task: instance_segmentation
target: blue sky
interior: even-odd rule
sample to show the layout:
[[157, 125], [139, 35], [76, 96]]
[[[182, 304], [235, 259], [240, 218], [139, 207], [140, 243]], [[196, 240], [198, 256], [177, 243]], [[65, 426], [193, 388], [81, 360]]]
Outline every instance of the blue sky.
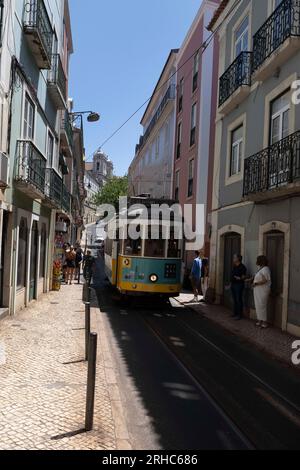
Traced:
[[[151, 95], [171, 48], [179, 47], [202, 1], [199, 0], [69, 0], [71, 12], [74, 46], [74, 52], [71, 62], [70, 96], [74, 99], [75, 111], [94, 110], [101, 113], [101, 122], [94, 124], [85, 123], [85, 141], [87, 158]], [[114, 162], [116, 175], [124, 175], [134, 155], [134, 149], [141, 133], [140, 120], [144, 110], [141, 110], [103, 149]]]

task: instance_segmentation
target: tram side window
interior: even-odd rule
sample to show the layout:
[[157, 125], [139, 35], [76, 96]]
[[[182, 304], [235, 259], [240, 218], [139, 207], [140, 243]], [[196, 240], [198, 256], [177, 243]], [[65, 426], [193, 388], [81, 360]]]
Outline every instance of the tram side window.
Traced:
[[127, 256], [135, 256], [140, 257], [142, 254], [142, 241], [140, 237], [139, 239], [135, 240], [129, 239], [125, 240], [124, 245], [124, 255]]
[[170, 258], [181, 258], [181, 251], [179, 245], [179, 240], [175, 240], [174, 238], [168, 241], [168, 253], [167, 257]]
[[160, 228], [156, 230], [155, 227], [150, 227], [149, 225], [148, 238], [145, 242], [145, 251], [144, 255], [145, 257], [156, 258], [165, 258], [165, 252], [166, 240], [163, 239], [162, 234], [162, 230], [160, 226]]

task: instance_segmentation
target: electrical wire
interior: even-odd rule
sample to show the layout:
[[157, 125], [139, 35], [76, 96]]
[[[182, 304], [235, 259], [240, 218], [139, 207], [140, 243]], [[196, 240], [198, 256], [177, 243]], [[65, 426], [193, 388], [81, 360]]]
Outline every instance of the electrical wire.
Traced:
[[[168, 79], [157, 88], [156, 93], [167, 84], [169, 83], [170, 79], [174, 77], [190, 60], [194, 58], [197, 53], [203, 54], [212, 41], [224, 22], [239, 5], [243, 0], [236, 0], [236, 1], [224, 18], [222, 23], [220, 23], [217, 27], [201, 45], [201, 46], [194, 51], [193, 54], [188, 57], [176, 70]], [[133, 113], [100, 145], [101, 150], [116, 134], [118, 134], [122, 130], [131, 119], [152, 99], [153, 95], [152, 95]]]

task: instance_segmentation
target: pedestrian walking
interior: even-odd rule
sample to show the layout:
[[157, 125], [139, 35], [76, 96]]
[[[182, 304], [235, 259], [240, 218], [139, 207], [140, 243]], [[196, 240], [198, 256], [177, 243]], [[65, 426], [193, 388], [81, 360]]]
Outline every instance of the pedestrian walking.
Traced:
[[66, 258], [67, 268], [66, 283], [72, 285], [74, 277], [75, 272], [75, 268], [76, 252], [73, 246], [71, 246], [69, 250], [66, 250]]
[[79, 242], [77, 242], [76, 247], [76, 251], [75, 266], [76, 274], [75, 272], [75, 277], [78, 281], [78, 284], [80, 281], [80, 275], [81, 267], [83, 260], [83, 251], [81, 247]]
[[231, 290], [233, 299], [234, 307], [233, 317], [236, 320], [241, 320], [243, 316], [244, 308], [244, 303], [243, 298], [245, 286], [245, 282], [247, 273], [247, 270], [244, 264], [242, 263], [243, 259], [241, 255], [234, 255], [233, 260], [233, 267], [231, 281]]
[[200, 250], [195, 252], [196, 257], [194, 260], [192, 267], [191, 274], [191, 280], [194, 296], [194, 300], [193, 298], [192, 302], [198, 302], [198, 298], [201, 284], [201, 271], [202, 265], [201, 254]]
[[271, 291], [271, 272], [268, 266], [268, 259], [264, 256], [259, 256], [257, 259], [258, 270], [254, 278], [253, 284], [256, 313], [258, 321], [256, 325], [259, 327], [266, 328], [268, 327], [267, 316], [268, 318], [268, 303]]
[[201, 264], [201, 286], [203, 298], [201, 301], [201, 302], [205, 302], [206, 300], [206, 295], [208, 290], [209, 284], [209, 261], [207, 258], [203, 258]]
[[89, 285], [91, 284], [93, 273], [95, 269], [96, 260], [95, 259], [92, 255], [92, 254], [90, 250], [88, 250], [83, 260], [83, 272], [84, 278]]

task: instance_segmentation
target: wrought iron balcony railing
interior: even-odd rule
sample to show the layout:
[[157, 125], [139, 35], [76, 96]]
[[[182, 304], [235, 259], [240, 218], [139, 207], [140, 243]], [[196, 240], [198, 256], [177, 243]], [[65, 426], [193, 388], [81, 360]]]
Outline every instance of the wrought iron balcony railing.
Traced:
[[48, 71], [48, 84], [51, 86], [57, 87], [59, 90], [61, 94], [64, 101], [66, 101], [67, 95], [67, 81], [59, 54], [52, 54], [51, 64], [51, 70]]
[[244, 196], [283, 187], [300, 180], [300, 130], [273, 145], [250, 157], [245, 160], [244, 181]]
[[46, 168], [46, 194], [48, 197], [56, 206], [61, 207], [62, 195], [62, 185], [63, 185], [61, 177], [57, 174], [55, 170], [53, 169], [48, 168], [47, 170]]
[[65, 212], [70, 213], [71, 211], [71, 196], [65, 185], [63, 185], [62, 188], [62, 197], [61, 201], [62, 205], [62, 208]]
[[[40, 63], [41, 67], [50, 68], [53, 40], [53, 31], [49, 17], [43, 0], [26, 0], [25, 5], [24, 32], [34, 36], [32, 43], [32, 47], [42, 46], [37, 49], [43, 56]], [[49, 67], [45, 66], [49, 63]]]
[[251, 72], [252, 52], [241, 52], [239, 55], [221, 77], [220, 79], [219, 98], [219, 106], [222, 106], [228, 99], [239, 87], [244, 86], [251, 86]]
[[160, 117], [167, 105], [170, 100], [174, 100], [175, 98], [175, 85], [170, 85], [159, 106], [144, 134], [140, 139], [139, 148], [140, 149], [144, 146], [150, 135]]
[[252, 71], [255, 72], [286, 40], [291, 37], [300, 37], [300, 4], [299, 0], [283, 0], [273, 13], [267, 20], [254, 36], [253, 41], [253, 56]]
[[15, 176], [14, 178], [16, 182], [20, 182], [34, 187], [43, 194], [45, 193], [46, 160], [41, 153], [31, 141], [21, 140], [17, 144], [17, 152], [16, 159]]

